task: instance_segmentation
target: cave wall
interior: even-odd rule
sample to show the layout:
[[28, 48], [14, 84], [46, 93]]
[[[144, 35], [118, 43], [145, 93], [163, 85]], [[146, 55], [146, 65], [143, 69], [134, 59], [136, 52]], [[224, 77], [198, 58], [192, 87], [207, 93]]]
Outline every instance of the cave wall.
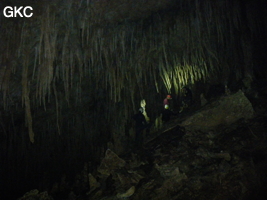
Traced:
[[[147, 112], [153, 122], [161, 108], [162, 100], [168, 92], [173, 94], [174, 99], [178, 99], [181, 87], [188, 84], [195, 93], [201, 93], [208, 85], [217, 84], [230, 85], [247, 77], [252, 79], [267, 77], [264, 69], [266, 62], [264, 51], [266, 47], [266, 8], [263, 0], [253, 1], [233, 1], [228, 0], [214, 1], [127, 1], [73, 1], [38, 2], [24, 1], [34, 7], [34, 17], [27, 19], [18, 18], [6, 19], [1, 15], [0, 54], [1, 160], [5, 161], [1, 171], [6, 174], [3, 179], [7, 187], [21, 187], [26, 179], [31, 181], [28, 187], [50, 179], [59, 179], [60, 173], [75, 174], [75, 170], [81, 169], [84, 162], [90, 161], [93, 168], [100, 159], [109, 141], [113, 143], [114, 152], [122, 154], [129, 144], [125, 134], [132, 134], [133, 123], [131, 117], [138, 109], [142, 98], [147, 101]], [[0, 9], [9, 4], [22, 5], [19, 1], [3, 1]], [[42, 183], [41, 187], [45, 188], [48, 184]]]

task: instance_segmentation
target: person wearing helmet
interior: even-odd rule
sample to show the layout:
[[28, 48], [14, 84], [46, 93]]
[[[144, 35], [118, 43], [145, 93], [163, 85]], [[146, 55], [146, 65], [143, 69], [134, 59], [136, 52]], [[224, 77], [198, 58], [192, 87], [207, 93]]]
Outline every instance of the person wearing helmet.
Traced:
[[162, 121], [164, 122], [168, 122], [170, 120], [171, 116], [173, 116], [178, 115], [169, 109], [169, 105], [165, 105], [164, 110], [162, 112]]
[[163, 106], [165, 110], [165, 105], [168, 105], [168, 107], [170, 103], [169, 100], [172, 99], [171, 95], [167, 95], [163, 102]]

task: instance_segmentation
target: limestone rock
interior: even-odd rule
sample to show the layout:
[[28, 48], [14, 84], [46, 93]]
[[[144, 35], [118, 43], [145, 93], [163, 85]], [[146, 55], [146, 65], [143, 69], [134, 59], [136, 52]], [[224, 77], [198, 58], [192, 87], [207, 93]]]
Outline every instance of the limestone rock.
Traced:
[[135, 191], [135, 186], [130, 187], [125, 193], [118, 193], [117, 196], [119, 198], [127, 198], [133, 195]]
[[90, 172], [88, 175], [89, 178], [90, 192], [94, 190], [99, 187], [100, 187], [100, 184]]
[[157, 164], [155, 164], [155, 167], [160, 173], [163, 178], [167, 179], [171, 177], [178, 176], [182, 175], [181, 174], [178, 167], [177, 167], [173, 165], [165, 164], [160, 166]]
[[185, 173], [180, 173], [173, 176], [173, 177], [167, 180], [163, 183], [163, 187], [165, 187], [169, 190], [172, 191], [177, 192], [182, 185], [182, 181], [186, 179], [187, 179], [187, 177]]
[[118, 180], [120, 184], [120, 185], [125, 186], [129, 186], [138, 184], [140, 180], [144, 178], [144, 177], [137, 173], [137, 172], [129, 170], [130, 171], [124, 172], [119, 172], [115, 173], [117, 177], [118, 178], [114, 181]]
[[31, 190], [31, 191], [26, 193], [23, 197], [22, 197], [17, 200], [36, 200], [34, 199], [43, 200], [53, 200], [53, 198], [47, 194], [49, 193], [45, 192], [47, 191], [40, 193], [39, 192], [36, 188], [35, 190]]
[[212, 158], [222, 158], [226, 160], [226, 161], [230, 161], [231, 159], [231, 157], [229, 153], [212, 153], [214, 154], [210, 154]]
[[213, 130], [221, 126], [227, 126], [243, 118], [248, 119], [252, 118], [254, 114], [254, 111], [251, 103], [240, 89], [238, 92], [233, 95], [225, 96], [207, 106], [202, 110], [183, 121], [180, 125], [184, 127], [188, 130], [199, 130], [206, 131]]
[[117, 169], [119, 169], [125, 166], [126, 162], [113, 152], [109, 149], [106, 150], [105, 156], [100, 165], [98, 169], [98, 172], [103, 175], [107, 175], [107, 176], [111, 174], [111, 172]]

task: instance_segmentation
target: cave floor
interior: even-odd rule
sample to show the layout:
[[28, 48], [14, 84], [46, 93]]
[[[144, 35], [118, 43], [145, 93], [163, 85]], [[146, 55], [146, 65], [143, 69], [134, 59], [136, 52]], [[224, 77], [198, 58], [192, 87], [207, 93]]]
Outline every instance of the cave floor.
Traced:
[[[157, 200], [182, 199], [212, 199], [216, 200], [237, 199], [243, 200], [252, 199], [265, 200], [267, 195], [267, 131], [266, 96], [264, 95], [259, 98], [251, 99], [255, 112], [255, 116], [251, 119], [247, 120], [239, 120], [229, 126], [213, 131], [204, 132], [202, 131], [188, 131], [176, 124], [189, 116], [191, 112], [171, 121], [160, 130], [148, 138], [142, 149], [136, 152], [129, 152], [119, 157], [114, 153], [106, 154], [98, 170], [89, 174], [83, 170], [80, 175], [74, 183], [67, 182], [66, 180], [62, 181], [59, 186], [46, 193], [34, 194], [43, 199], [67, 199], [71, 200], [76, 199], [95, 199], [99, 200], [128, 199], [136, 200], [145, 199]], [[20, 199], [30, 199], [31, 193], [29, 193]]]

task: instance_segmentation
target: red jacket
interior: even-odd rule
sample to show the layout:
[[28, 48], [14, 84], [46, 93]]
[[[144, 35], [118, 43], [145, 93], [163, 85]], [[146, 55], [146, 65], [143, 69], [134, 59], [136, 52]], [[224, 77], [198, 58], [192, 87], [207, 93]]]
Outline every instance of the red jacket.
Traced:
[[165, 107], [165, 105], [169, 105], [169, 102], [167, 98], [165, 98], [163, 102], [163, 107]]

